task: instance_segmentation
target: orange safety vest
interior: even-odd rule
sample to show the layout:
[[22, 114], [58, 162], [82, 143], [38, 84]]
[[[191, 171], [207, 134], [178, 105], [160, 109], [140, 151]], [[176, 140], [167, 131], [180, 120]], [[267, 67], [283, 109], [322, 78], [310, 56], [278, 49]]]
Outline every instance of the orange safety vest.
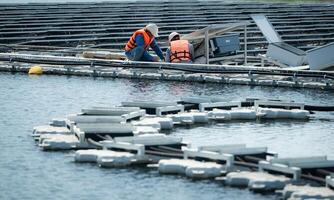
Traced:
[[186, 40], [175, 40], [170, 43], [170, 62], [190, 61], [191, 61], [191, 56], [189, 46], [189, 42]]
[[140, 30], [135, 31], [132, 36], [128, 42], [125, 46], [125, 50], [128, 51], [136, 47], [138, 45], [135, 43], [135, 39], [138, 34], [141, 34], [143, 36], [145, 47], [145, 49], [147, 49], [149, 45], [153, 42], [154, 38], [153, 36], [151, 39], [147, 32], [143, 29], [138, 29]]

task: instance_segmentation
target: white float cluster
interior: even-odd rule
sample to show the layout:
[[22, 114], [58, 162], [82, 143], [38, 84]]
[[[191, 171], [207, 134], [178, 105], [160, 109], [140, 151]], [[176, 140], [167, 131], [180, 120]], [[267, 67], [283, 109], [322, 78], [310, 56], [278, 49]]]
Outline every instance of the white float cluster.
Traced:
[[218, 164], [214, 162], [202, 162], [194, 160], [186, 159], [169, 159], [165, 160], [160, 160], [158, 164], [159, 165], [158, 169], [160, 173], [165, 174], [175, 174], [184, 175], [191, 178], [211, 178], [219, 176], [224, 172], [225, 167], [222, 165]]
[[[96, 107], [85, 109], [80, 113], [68, 115], [65, 119], [53, 119], [49, 125], [35, 127], [32, 135], [37, 140], [40, 147], [44, 150], [76, 150], [74, 157], [75, 162], [93, 162], [102, 167], [122, 167], [139, 164], [154, 164], [160, 174], [176, 174], [196, 179], [214, 179], [232, 187], [247, 187], [254, 192], [265, 192], [281, 190], [285, 199], [326, 198], [334, 198], [334, 192], [329, 188], [302, 186], [286, 185], [300, 181], [302, 169], [330, 167], [334, 167], [334, 161], [328, 161], [326, 156], [318, 157], [287, 159], [277, 158], [277, 154], [269, 152], [266, 147], [247, 147], [243, 144], [231, 145], [203, 146], [193, 149], [190, 144], [185, 143], [181, 138], [167, 135], [163, 132], [173, 130], [174, 126], [190, 126], [194, 124], [203, 124], [214, 121], [252, 120], [271, 119], [288, 119], [305, 120], [310, 118], [310, 112], [303, 109], [303, 105], [283, 102], [269, 102], [269, 105], [292, 106], [294, 109], [260, 107], [263, 103], [258, 102], [252, 107], [241, 107], [241, 102], [198, 102], [198, 110], [190, 110], [186, 111], [183, 105], [172, 103], [165, 104], [160, 102], [156, 103], [142, 102], [123, 102], [121, 107]], [[238, 171], [237, 165], [240, 159], [248, 156], [259, 160], [249, 165], [258, 167], [258, 171]], [[328, 184], [333, 185], [333, 178], [327, 177]], [[270, 171], [280, 172], [281, 176], [270, 174]], [[155, 112], [157, 115], [149, 114], [145, 112]], [[192, 99], [197, 102], [201, 99]], [[297, 105], [301, 109], [295, 109]], [[292, 178], [286, 176], [291, 174]]]
[[240, 172], [234, 172], [228, 173], [223, 179], [219, 179], [224, 181], [224, 184], [231, 186], [238, 187], [247, 187], [252, 190], [271, 191], [284, 188], [286, 184], [291, 182], [291, 179], [284, 176], [273, 175], [268, 173], [260, 172], [254, 172], [242, 171]]

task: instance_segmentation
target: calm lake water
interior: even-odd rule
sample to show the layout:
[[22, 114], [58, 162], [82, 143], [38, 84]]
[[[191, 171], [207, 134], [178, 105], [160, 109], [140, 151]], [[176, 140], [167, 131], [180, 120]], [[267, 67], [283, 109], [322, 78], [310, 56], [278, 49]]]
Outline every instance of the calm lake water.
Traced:
[[[128, 80], [124, 79], [110, 79], [82, 77], [50, 76], [29, 76], [21, 74], [0, 73], [0, 147], [0, 199], [173, 199], [275, 199], [275, 196], [254, 194], [246, 190], [225, 187], [212, 181], [194, 181], [176, 176], [163, 176], [158, 174], [156, 170], [150, 170], [138, 168], [130, 169], [102, 169], [93, 164], [77, 164], [73, 162], [73, 152], [41, 152], [30, 136], [33, 126], [47, 124], [51, 118], [64, 116], [71, 113], [79, 112], [82, 107], [97, 106], [118, 105], [121, 101], [142, 100], [153, 100], [174, 101], [178, 100], [183, 96], [219, 96], [231, 100], [241, 100], [247, 97], [288, 98], [311, 104], [334, 104], [334, 93], [327, 91], [279, 88], [191, 83]], [[306, 122], [294, 121], [248, 122], [234, 122], [211, 125], [189, 129], [183, 128], [177, 128], [171, 135], [181, 136], [195, 145], [215, 144], [245, 143], [251, 146], [268, 146], [270, 150], [278, 152], [280, 156], [296, 156], [327, 155], [334, 160], [334, 115], [329, 113], [317, 113], [312, 120]]]

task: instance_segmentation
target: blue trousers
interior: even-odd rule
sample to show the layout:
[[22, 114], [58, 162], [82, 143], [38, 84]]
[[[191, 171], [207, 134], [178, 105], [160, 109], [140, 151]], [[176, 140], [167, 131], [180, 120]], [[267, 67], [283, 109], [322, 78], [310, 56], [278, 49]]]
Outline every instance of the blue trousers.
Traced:
[[126, 51], [125, 54], [129, 60], [136, 61], [147, 61], [151, 62], [154, 61], [154, 57], [150, 55], [148, 51], [143, 48], [145, 47], [135, 47], [135, 48], [129, 51]]

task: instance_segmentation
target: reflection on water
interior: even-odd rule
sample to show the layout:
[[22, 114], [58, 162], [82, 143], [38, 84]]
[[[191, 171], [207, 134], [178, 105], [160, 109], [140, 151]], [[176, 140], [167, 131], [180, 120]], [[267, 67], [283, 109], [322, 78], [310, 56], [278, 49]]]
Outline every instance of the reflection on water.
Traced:
[[[160, 176], [155, 170], [139, 169], [101, 169], [91, 164], [73, 164], [72, 152], [41, 152], [29, 136], [33, 126], [47, 124], [50, 119], [56, 117], [62, 117], [70, 113], [79, 112], [82, 107], [119, 105], [121, 101], [142, 100], [153, 100], [176, 101], [185, 96], [212, 96], [223, 97], [227, 100], [241, 100], [248, 97], [283, 98], [311, 104], [333, 104], [334, 93], [327, 91], [297, 89], [227, 85], [176, 82], [144, 81], [125, 79], [111, 79], [80, 77], [48, 76], [31, 77], [20, 74], [14, 74], [0, 73], [0, 131], [1, 136], [0, 143], [1, 148], [0, 155], [0, 199], [72, 199], [76, 198], [85, 199], [213, 199], [275, 199], [271, 196], [255, 195], [246, 190], [224, 187], [211, 181], [195, 181], [175, 176]], [[251, 146], [268, 146], [270, 150], [275, 151], [284, 156], [327, 155], [334, 160], [334, 115], [326, 113], [317, 113], [314, 120], [306, 121], [257, 121], [251, 122], [243, 121], [224, 123], [215, 123], [201, 127], [197, 126], [189, 129], [185, 128], [178, 128], [170, 134], [184, 137], [186, 141], [192, 142], [195, 146], [213, 144], [246, 143]]]

